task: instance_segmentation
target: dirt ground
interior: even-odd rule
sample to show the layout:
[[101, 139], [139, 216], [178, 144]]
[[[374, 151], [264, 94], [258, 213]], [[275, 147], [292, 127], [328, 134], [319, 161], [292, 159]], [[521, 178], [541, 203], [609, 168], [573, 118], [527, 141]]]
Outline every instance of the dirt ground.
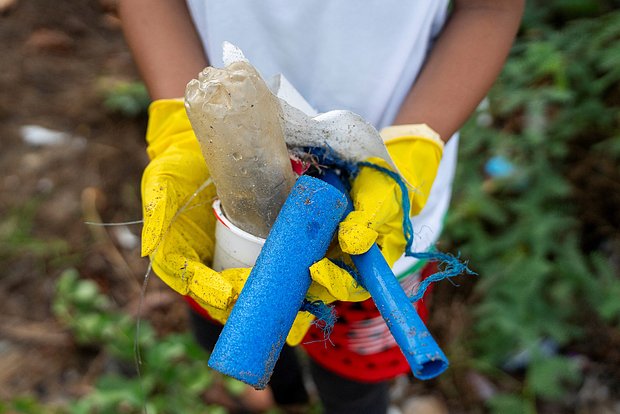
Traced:
[[[97, 281], [106, 294], [121, 308], [131, 311], [135, 309], [147, 263], [139, 254], [139, 224], [119, 228], [104, 228], [85, 224], [86, 221], [115, 223], [139, 220], [141, 216], [139, 187], [141, 172], [147, 161], [144, 149], [145, 116], [130, 119], [105, 110], [103, 90], [106, 85], [138, 79], [117, 20], [111, 12], [109, 1], [79, 1], [17, 0], [0, 2], [0, 248], [0, 315], [0, 400], [31, 393], [43, 401], [53, 401], [77, 396], [87, 390], [101, 370], [97, 352], [78, 351], [69, 334], [55, 321], [50, 308], [56, 277], [67, 267], [76, 267], [82, 276]], [[169, 314], [157, 321], [161, 329], [183, 329], [185, 322], [180, 302], [153, 277], [147, 294], [153, 315]], [[26, 138], [33, 125], [63, 134], [46, 143]]]

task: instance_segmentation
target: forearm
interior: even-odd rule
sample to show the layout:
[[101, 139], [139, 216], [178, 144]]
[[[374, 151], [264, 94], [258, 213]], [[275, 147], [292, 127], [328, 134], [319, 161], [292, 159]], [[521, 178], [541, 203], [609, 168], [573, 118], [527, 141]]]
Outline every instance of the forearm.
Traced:
[[493, 0], [481, 1], [461, 0], [455, 2], [454, 10], [418, 78], [405, 100], [393, 124], [406, 124], [425, 123], [435, 130], [446, 141], [461, 127], [487, 93], [501, 70], [517, 32], [523, 11], [524, 0]]
[[178, 98], [184, 95], [186, 84], [200, 72], [208, 64], [202, 45], [187, 8], [185, 0], [165, 0], [161, 1], [145, 0], [119, 0], [119, 11], [126, 40], [132, 52], [136, 64], [152, 99], [171, 98]]

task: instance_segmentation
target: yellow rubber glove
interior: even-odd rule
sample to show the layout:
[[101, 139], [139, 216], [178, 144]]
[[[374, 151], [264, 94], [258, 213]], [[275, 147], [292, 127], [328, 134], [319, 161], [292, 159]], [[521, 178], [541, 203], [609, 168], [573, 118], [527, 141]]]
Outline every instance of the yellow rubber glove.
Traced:
[[[207, 266], [213, 259], [215, 227], [215, 219], [211, 205], [216, 196], [214, 185], [205, 185], [209, 179], [209, 173], [196, 138], [187, 117], [182, 100], [160, 100], [151, 104], [149, 111], [149, 122], [146, 137], [148, 145], [147, 152], [151, 160], [144, 172], [142, 180], [142, 190], [144, 225], [142, 233], [142, 256], [150, 256], [153, 268], [159, 277], [175, 291], [193, 298], [217, 321], [225, 322], [249, 274], [251, 269], [228, 269], [217, 272]], [[346, 271], [340, 269], [327, 259], [322, 259], [310, 269], [313, 281], [306, 297], [311, 301], [320, 300], [328, 304], [336, 300], [364, 300], [369, 296]], [[291, 345], [297, 345], [302, 339], [314, 318], [309, 312], [299, 312], [287, 342]], [[278, 300], [274, 296], [274, 307]]]
[[[327, 258], [324, 258], [310, 266], [310, 274], [313, 281], [306, 295], [306, 300], [311, 302], [319, 300], [327, 304], [337, 301], [345, 301], [354, 302], [363, 301], [369, 298], [370, 294], [345, 270]], [[300, 343], [311, 325], [315, 321], [315, 317], [308, 312], [298, 312], [298, 314], [292, 328], [287, 337], [287, 343], [290, 345], [296, 345]], [[343, 255], [337, 245], [327, 255], [332, 258], [345, 261], [349, 258]], [[352, 262], [348, 264], [352, 267]]]
[[[403, 233], [403, 219], [402, 192], [396, 181], [385, 173], [371, 167], [364, 166], [353, 181], [351, 192], [354, 209], [339, 226], [338, 238], [342, 251], [351, 254], [363, 254], [376, 241], [390, 267], [403, 254], [406, 243]], [[418, 214], [425, 205], [435, 178], [443, 152], [443, 143], [438, 134], [425, 124], [393, 126], [383, 129], [381, 135], [391, 157], [408, 187], [411, 216]], [[389, 169], [387, 162], [378, 158], [372, 158], [367, 161]]]
[[210, 206], [216, 195], [214, 185], [207, 185], [200, 191], [196, 191], [209, 180], [209, 174], [198, 143], [185, 112], [183, 100], [161, 100], [153, 103], [149, 109], [149, 122], [146, 137], [148, 145], [147, 152], [151, 160], [142, 177], [142, 192], [144, 225], [142, 233], [142, 255], [151, 257], [153, 269], [162, 280], [180, 294], [190, 296], [203, 306], [213, 318], [222, 322], [226, 319], [232, 306], [249, 274], [250, 269], [228, 269], [219, 273], [204, 265], [211, 262], [214, 249], [215, 218]]

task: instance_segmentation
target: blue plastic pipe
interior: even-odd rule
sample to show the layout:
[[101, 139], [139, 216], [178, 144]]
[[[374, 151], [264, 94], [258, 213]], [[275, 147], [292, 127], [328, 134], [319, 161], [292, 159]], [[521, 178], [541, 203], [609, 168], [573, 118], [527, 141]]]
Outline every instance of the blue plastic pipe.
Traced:
[[[422, 380], [434, 378], [446, 370], [448, 366], [448, 360], [424, 324], [390, 268], [376, 244], [374, 244], [368, 252], [360, 255], [351, 255], [352, 260], [356, 267], [360, 276], [359, 282], [367, 289], [409, 364], [415, 377]], [[323, 179], [348, 196], [346, 189], [338, 176], [333, 171], [326, 171]], [[352, 203], [348, 199], [347, 212], [352, 211]]]
[[311, 282], [309, 267], [324, 257], [338, 225], [343, 218], [348, 203], [344, 193], [325, 182], [308, 176], [302, 176], [297, 181], [274, 223], [253, 269], [222, 331], [208, 362], [210, 367], [259, 389], [265, 388]]

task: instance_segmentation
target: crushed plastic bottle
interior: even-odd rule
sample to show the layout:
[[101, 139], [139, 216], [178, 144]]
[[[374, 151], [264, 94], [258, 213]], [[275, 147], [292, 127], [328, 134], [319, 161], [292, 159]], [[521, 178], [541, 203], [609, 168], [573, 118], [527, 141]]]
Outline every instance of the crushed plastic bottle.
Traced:
[[282, 127], [282, 109], [277, 97], [272, 94], [254, 67], [246, 61], [236, 61], [221, 69], [207, 67], [193, 80], [188, 83], [185, 95], [185, 104], [187, 113], [201, 146], [202, 152], [217, 190], [224, 214], [234, 224], [241, 229], [256, 236], [266, 238], [270, 229], [296, 180], [296, 176], [292, 170]]

